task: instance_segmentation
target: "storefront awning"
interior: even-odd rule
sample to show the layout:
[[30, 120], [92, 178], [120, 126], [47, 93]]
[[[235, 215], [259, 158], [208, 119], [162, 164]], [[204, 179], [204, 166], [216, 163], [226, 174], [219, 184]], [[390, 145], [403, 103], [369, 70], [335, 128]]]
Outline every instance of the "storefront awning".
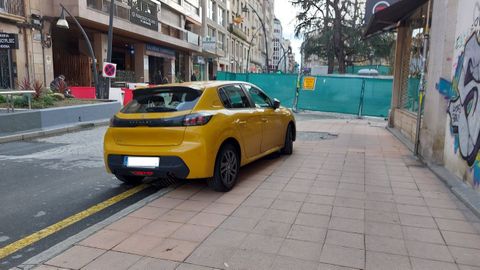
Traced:
[[429, 0], [401, 0], [396, 2], [390, 6], [374, 14], [371, 18], [364, 34], [364, 37], [368, 38], [369, 37], [382, 32], [388, 31], [396, 27], [399, 22], [406, 19], [414, 13], [417, 9]]

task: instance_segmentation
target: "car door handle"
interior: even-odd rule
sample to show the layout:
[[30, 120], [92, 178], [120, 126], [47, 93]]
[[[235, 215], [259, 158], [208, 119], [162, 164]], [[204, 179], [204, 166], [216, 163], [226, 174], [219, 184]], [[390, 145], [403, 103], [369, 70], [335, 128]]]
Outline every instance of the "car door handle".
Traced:
[[247, 121], [243, 121], [238, 119], [235, 121], [236, 124], [241, 125], [246, 125], [247, 123]]

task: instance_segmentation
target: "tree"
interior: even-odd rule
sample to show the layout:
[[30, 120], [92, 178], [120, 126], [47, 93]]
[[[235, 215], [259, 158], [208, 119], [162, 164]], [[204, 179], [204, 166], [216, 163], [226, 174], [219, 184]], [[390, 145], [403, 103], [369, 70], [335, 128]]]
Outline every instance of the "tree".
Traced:
[[291, 3], [296, 6], [300, 7], [301, 11], [297, 16], [297, 25], [295, 31], [296, 36], [304, 35], [305, 39], [303, 49], [306, 56], [317, 55], [327, 60], [330, 74], [334, 71], [335, 59], [338, 64], [339, 73], [345, 73], [347, 65], [368, 60], [373, 60], [372, 57], [381, 58], [389, 58], [393, 42], [393, 36], [390, 34], [379, 35], [367, 40], [363, 40], [362, 32], [364, 12], [364, 0], [292, 0]]

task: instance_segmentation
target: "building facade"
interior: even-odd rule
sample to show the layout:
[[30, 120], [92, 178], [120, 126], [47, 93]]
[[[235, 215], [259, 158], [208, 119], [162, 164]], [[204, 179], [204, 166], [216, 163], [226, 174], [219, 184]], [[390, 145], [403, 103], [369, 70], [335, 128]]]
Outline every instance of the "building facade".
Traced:
[[[394, 83], [392, 93], [392, 107], [389, 122], [390, 127], [413, 148], [416, 143], [418, 147], [418, 154], [428, 164], [442, 165], [462, 182], [480, 192], [480, 105], [478, 93], [480, 86], [480, 19], [480, 1], [434, 0], [404, 0], [416, 7], [408, 17], [397, 16], [404, 19], [398, 23], [394, 77]], [[390, 25], [383, 25], [389, 18], [381, 18], [380, 14], [378, 24], [371, 23], [371, 27], [388, 28]], [[419, 89], [424, 89], [423, 102], [423, 110], [418, 110]], [[426, 68], [417, 60], [424, 58], [425, 41], [428, 41], [426, 64]], [[423, 88], [418, 83], [411, 86], [412, 78], [424, 78], [425, 83]], [[427, 25], [431, 27], [426, 40], [424, 34], [429, 16], [432, 21]], [[417, 124], [419, 132], [417, 137]], [[390, 8], [395, 9], [394, 4]]]
[[0, 0], [0, 34], [1, 38], [0, 47], [0, 88], [5, 89], [18, 88], [22, 88], [26, 81], [30, 81], [37, 80], [45, 85], [47, 85], [53, 77], [51, 36], [42, 29], [50, 27], [51, 23], [41, 17], [42, 10], [39, 1], [21, 0], [9, 1], [11, 0]]
[[[113, 40], [112, 45], [112, 62], [117, 64], [117, 76], [114, 81], [159, 83], [166, 80], [171, 82], [215, 79], [217, 71], [246, 72], [259, 72], [273, 69], [273, 0], [116, 0], [114, 4]], [[93, 86], [94, 82], [92, 63], [96, 63], [97, 69], [100, 71], [107, 59], [109, 12], [110, 4], [109, 0], [0, 0], [0, 34], [2, 38], [0, 44], [0, 88], [20, 88], [21, 82], [38, 80], [46, 86], [58, 75], [64, 75], [70, 86]], [[84, 36], [70, 16], [65, 17], [70, 25], [68, 29], [58, 28], [56, 23], [62, 11], [61, 4], [79, 21], [86, 34], [94, 52], [94, 58], [90, 53]], [[266, 63], [267, 49], [267, 45], [270, 64]], [[261, 20], [265, 27], [264, 31]]]
[[[107, 59], [109, 7], [110, 2], [105, 0], [47, 0], [43, 1], [23, 0], [10, 1], [0, 0], [6, 8], [0, 10], [0, 30], [6, 34], [13, 34], [18, 44], [14, 49], [2, 50], [6, 62], [11, 63], [4, 73], [12, 74], [2, 87], [18, 87], [19, 82], [27, 78], [31, 80], [41, 80], [46, 86], [56, 75], [65, 75], [68, 85], [92, 86], [93, 82], [91, 63], [95, 61], [99, 71]], [[114, 32], [112, 50], [112, 62], [117, 64], [117, 81], [161, 83], [165, 79], [171, 82], [189, 80], [193, 69], [193, 55], [201, 52], [202, 10], [199, 0], [160, 1], [150, 0], [116, 0], [114, 12]], [[93, 48], [95, 59], [90, 54], [83, 35], [71, 18], [67, 17], [69, 29], [58, 28], [55, 24], [61, 12], [61, 3], [79, 22], [84, 29]]]

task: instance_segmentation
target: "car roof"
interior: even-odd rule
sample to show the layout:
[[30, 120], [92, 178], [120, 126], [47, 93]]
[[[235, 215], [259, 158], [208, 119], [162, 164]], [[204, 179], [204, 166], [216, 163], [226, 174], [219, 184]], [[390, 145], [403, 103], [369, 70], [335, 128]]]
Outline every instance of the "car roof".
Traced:
[[249, 84], [248, 82], [240, 81], [197, 81], [193, 82], [189, 82], [177, 83], [168, 84], [156, 85], [145, 87], [141, 87], [134, 89], [136, 90], [155, 89], [159, 88], [178, 87], [184, 87], [196, 89], [202, 91], [208, 88], [224, 86], [224, 85], [235, 84]]

